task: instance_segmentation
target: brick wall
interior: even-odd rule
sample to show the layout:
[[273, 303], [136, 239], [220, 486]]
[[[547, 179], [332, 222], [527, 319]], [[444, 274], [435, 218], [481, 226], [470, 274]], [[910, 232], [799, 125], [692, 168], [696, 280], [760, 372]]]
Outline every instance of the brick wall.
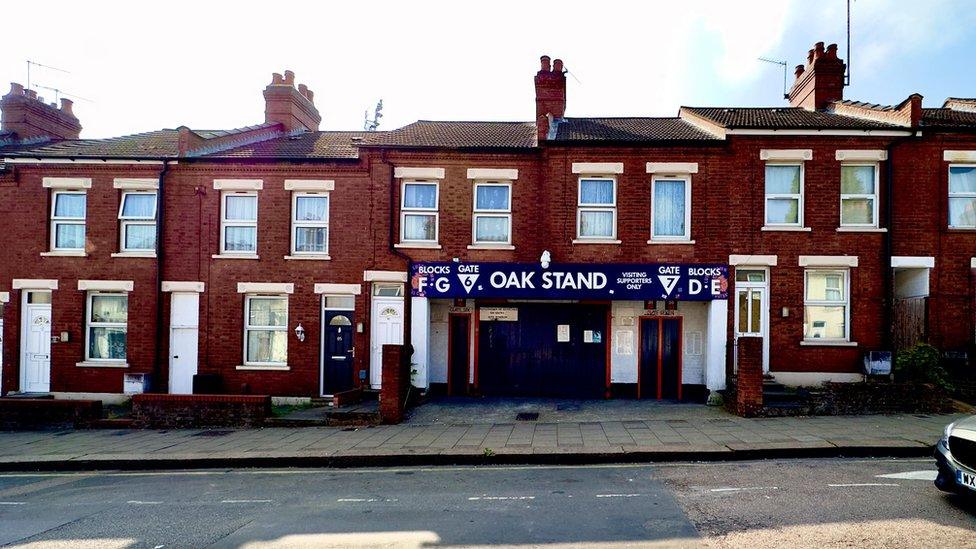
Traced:
[[132, 397], [132, 418], [136, 427], [162, 429], [218, 426], [233, 427], [251, 427], [260, 426], [266, 418], [271, 415], [271, 397], [251, 395], [187, 395], [139, 394]]
[[382, 387], [379, 398], [379, 406], [381, 421], [386, 424], [398, 424], [404, 419], [405, 401], [410, 384], [410, 367], [406, 355], [406, 348], [401, 345], [384, 345], [382, 351], [382, 362], [383, 366], [382, 377]]
[[736, 401], [733, 408], [737, 414], [746, 417], [757, 416], [763, 410], [763, 382], [762, 359], [762, 337], [739, 337], [737, 347], [737, 373], [735, 389]]

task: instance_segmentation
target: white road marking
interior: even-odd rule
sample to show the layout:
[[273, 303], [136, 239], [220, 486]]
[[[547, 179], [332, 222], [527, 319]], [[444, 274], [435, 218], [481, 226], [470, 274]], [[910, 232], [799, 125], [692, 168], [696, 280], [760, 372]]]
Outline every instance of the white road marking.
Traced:
[[778, 490], [779, 488], [775, 486], [771, 486], [767, 487], [730, 487], [710, 489], [711, 492], [727, 492], [748, 491], [771, 490]]
[[536, 496], [476, 496], [467, 498], [470, 501], [489, 501], [512, 500], [534, 500]]
[[25, 505], [27, 503], [23, 502], [0, 502], [0, 505], [11, 506]]
[[888, 478], [893, 479], [916, 480], [934, 481], [938, 475], [938, 470], [920, 470], [918, 471], [913, 471], [898, 473], [876, 475], [876, 478]]
[[396, 502], [399, 500], [396, 498], [338, 498], [336, 502]]
[[639, 497], [644, 494], [639, 494], [633, 493], [635, 494], [597, 494], [596, 497], [599, 498], [615, 498], [620, 497], [624, 498]]
[[833, 487], [897, 487], [901, 485], [893, 483], [847, 483], [845, 484], [829, 484], [826, 486]]
[[270, 503], [274, 500], [266, 499], [230, 499], [226, 500], [222, 500], [221, 503], [227, 504], [244, 503]]
[[128, 503], [126, 504], [140, 505], [156, 505], [164, 503], [161, 501], [148, 501], [134, 500], [130, 500], [126, 502]]

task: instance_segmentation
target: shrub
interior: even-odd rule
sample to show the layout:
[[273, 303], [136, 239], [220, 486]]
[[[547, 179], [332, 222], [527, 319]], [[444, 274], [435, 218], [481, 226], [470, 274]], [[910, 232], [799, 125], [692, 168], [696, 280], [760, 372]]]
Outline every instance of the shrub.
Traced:
[[924, 343], [920, 343], [908, 349], [898, 352], [895, 364], [895, 379], [900, 382], [908, 382], [929, 383], [947, 391], [952, 389], [948, 374], [941, 361], [941, 354], [934, 346]]

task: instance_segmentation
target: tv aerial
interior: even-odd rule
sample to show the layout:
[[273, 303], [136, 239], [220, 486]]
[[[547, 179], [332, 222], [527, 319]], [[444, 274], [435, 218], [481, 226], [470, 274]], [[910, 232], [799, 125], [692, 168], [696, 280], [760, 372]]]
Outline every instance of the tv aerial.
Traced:
[[377, 130], [380, 124], [380, 118], [382, 118], [383, 101], [381, 98], [376, 105], [374, 111], [373, 117], [371, 120], [368, 110], [364, 111], [364, 131], [373, 132]]

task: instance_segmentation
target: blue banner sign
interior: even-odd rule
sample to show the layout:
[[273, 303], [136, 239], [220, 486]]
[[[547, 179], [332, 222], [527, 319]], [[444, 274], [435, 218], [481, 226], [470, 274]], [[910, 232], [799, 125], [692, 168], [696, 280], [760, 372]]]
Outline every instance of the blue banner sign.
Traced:
[[627, 300], [671, 300], [704, 301], [728, 298], [728, 266], [717, 264], [551, 264], [547, 269], [535, 263], [417, 262], [411, 265], [411, 295], [415, 297], [446, 298], [570, 299]]

